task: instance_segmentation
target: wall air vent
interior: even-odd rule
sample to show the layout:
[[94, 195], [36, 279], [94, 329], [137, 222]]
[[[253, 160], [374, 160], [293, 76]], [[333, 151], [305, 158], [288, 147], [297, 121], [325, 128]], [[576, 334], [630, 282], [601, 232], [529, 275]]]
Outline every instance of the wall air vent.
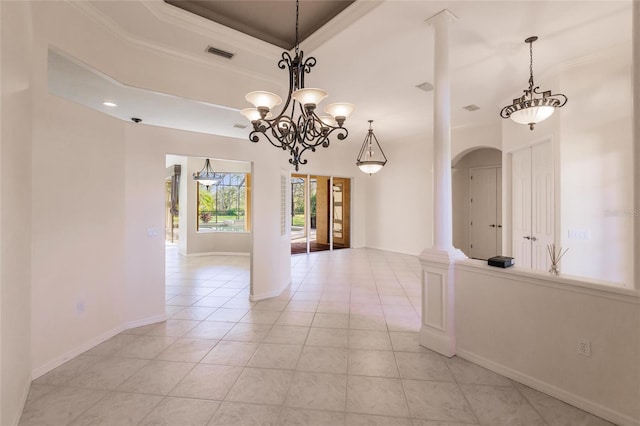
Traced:
[[434, 87], [431, 83], [425, 82], [422, 83], [415, 86], [415, 87], [421, 90], [426, 92], [430, 92], [433, 91]]
[[234, 54], [211, 46], [207, 46], [206, 52], [219, 56], [229, 59], [231, 59], [234, 55]]
[[233, 125], [234, 128], [243, 129], [245, 129], [249, 126], [245, 125], [236, 123], [236, 124]]
[[472, 112], [476, 111], [480, 109], [477, 105], [473, 104], [472, 104], [465, 106], [462, 108], [468, 111]]

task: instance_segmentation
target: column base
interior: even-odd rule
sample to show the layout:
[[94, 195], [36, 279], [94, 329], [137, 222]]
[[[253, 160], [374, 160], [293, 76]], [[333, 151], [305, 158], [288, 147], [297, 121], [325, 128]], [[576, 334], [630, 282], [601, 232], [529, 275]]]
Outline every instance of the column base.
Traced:
[[424, 324], [423, 323], [419, 333], [419, 344], [424, 347], [450, 358], [456, 355], [456, 347], [455, 334], [451, 335], [444, 333], [440, 330], [432, 328]]
[[419, 257], [423, 269], [422, 280], [422, 317], [419, 341], [421, 345], [448, 357], [453, 357], [456, 353], [454, 310], [454, 267], [456, 260], [467, 258], [461, 251], [456, 249], [442, 250], [433, 248], [424, 250]]

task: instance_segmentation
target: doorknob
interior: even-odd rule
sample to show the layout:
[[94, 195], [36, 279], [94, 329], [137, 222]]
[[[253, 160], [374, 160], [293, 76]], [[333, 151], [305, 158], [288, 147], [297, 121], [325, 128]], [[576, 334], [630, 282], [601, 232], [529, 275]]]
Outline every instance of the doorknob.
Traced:
[[497, 225], [498, 228], [502, 228], [502, 225]]
[[488, 226], [490, 227], [494, 227], [495, 229], [496, 225], [495, 224], [491, 224], [491, 225]]
[[531, 237], [532, 242], [533, 241], [536, 241], [538, 239], [535, 237]]
[[528, 236], [524, 236], [523, 238], [529, 240], [532, 238]]

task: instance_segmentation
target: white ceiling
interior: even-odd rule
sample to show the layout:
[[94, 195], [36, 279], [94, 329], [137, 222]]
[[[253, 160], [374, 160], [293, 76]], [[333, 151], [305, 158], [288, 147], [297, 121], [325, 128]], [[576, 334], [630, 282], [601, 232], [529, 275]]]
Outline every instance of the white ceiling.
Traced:
[[[529, 53], [524, 39], [534, 34], [541, 38], [534, 44], [534, 77], [542, 89], [563, 93], [561, 88], [544, 82], [555, 68], [631, 40], [631, 1], [398, 1], [377, 2], [358, 0], [303, 43], [306, 56], [314, 55], [319, 62], [306, 79], [307, 87], [321, 87], [330, 93], [326, 103], [344, 101], [356, 104], [357, 110], [347, 121], [352, 143], [360, 143], [369, 119], [375, 120], [374, 127], [380, 140], [400, 140], [430, 131], [432, 119], [432, 94], [414, 88], [424, 81], [433, 82], [433, 30], [424, 21], [445, 8], [459, 18], [450, 28], [451, 48], [452, 125], [459, 126], [499, 123], [499, 108], [521, 94], [528, 81]], [[112, 29], [120, 31], [130, 39], [145, 41], [145, 45], [176, 53], [215, 67], [221, 64], [236, 69], [240, 75], [255, 75], [286, 87], [288, 75], [275, 67], [282, 50], [156, 0], [148, 2], [78, 2]], [[234, 99], [221, 102], [213, 98], [209, 103], [196, 102], [124, 86], [67, 59], [62, 55], [52, 55], [49, 81], [52, 92], [127, 120], [134, 115], [142, 118], [144, 123], [244, 138], [249, 131], [232, 128], [237, 123], [249, 124], [236, 110], [247, 106], [242, 92]], [[213, 35], [217, 38], [216, 47], [236, 53], [231, 61], [214, 57], [204, 52]], [[115, 96], [119, 104], [133, 107], [108, 109], [101, 105], [102, 100]], [[470, 103], [479, 106], [480, 110], [471, 113], [462, 108]]]

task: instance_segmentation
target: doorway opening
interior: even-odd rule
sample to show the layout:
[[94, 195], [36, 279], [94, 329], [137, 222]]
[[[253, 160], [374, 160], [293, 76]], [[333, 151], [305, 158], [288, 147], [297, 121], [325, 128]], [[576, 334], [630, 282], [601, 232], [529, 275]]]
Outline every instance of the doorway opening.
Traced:
[[[166, 155], [165, 194], [166, 235], [165, 246], [165, 277], [166, 313], [173, 319], [202, 320], [221, 307], [248, 307], [251, 288], [252, 213], [252, 166], [250, 162], [178, 155]], [[192, 178], [193, 174], [199, 172], [208, 158], [215, 173], [213, 183], [197, 181]]]
[[179, 235], [179, 191], [181, 171], [181, 165], [175, 164], [166, 168], [165, 189], [165, 241], [172, 244], [177, 242]]
[[350, 247], [350, 178], [344, 178], [327, 176], [294, 174], [291, 178], [291, 254], [297, 254], [344, 248]]
[[467, 257], [484, 260], [502, 254], [503, 229], [502, 212], [502, 151], [492, 148], [478, 148], [461, 156], [452, 166], [453, 214], [453, 220], [454, 246], [462, 250]]

